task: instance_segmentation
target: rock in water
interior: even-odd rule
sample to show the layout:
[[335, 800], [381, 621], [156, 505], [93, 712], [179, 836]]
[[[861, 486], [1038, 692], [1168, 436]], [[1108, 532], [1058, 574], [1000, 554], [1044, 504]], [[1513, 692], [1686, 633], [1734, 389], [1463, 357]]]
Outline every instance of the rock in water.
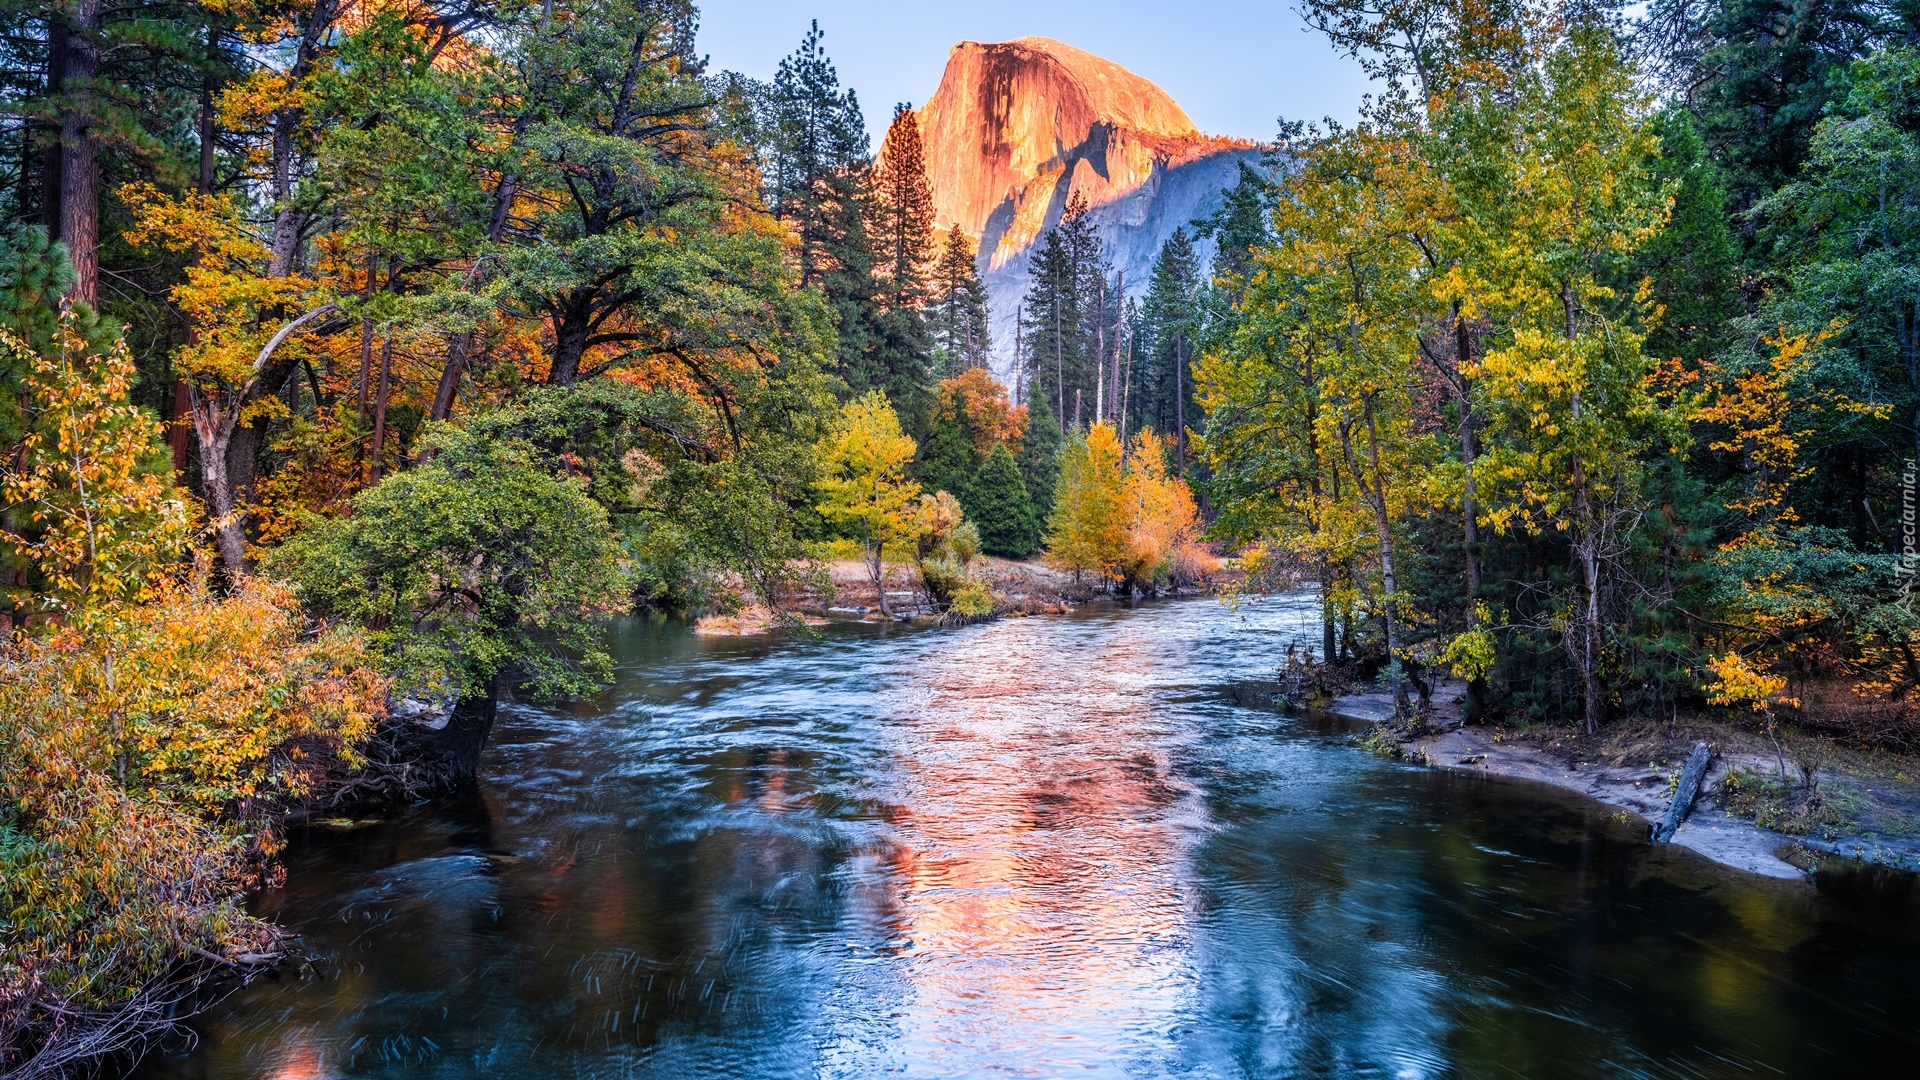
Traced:
[[1173, 230], [1219, 207], [1224, 189], [1236, 183], [1238, 162], [1257, 163], [1261, 150], [1251, 141], [1203, 135], [1165, 90], [1112, 62], [1048, 38], [1028, 37], [1001, 43], [962, 42], [952, 49], [939, 88], [918, 112], [938, 228], [958, 228], [978, 241], [982, 274], [987, 284], [999, 375], [1009, 376], [1016, 314], [1028, 284], [1030, 260], [1041, 236], [1058, 222], [1071, 194], [1082, 194], [1091, 208], [1089, 217], [1134, 296], [1145, 292], [1155, 255]]

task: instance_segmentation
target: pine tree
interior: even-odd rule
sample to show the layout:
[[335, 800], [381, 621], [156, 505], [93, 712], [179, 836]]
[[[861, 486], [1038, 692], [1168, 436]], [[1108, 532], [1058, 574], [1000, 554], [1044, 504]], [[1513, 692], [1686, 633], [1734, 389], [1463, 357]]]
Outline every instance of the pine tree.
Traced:
[[972, 367], [985, 367], [991, 352], [985, 286], [977, 274], [975, 248], [959, 229], [951, 230], [933, 271], [931, 312], [934, 341], [943, 375], [951, 376]]
[[989, 554], [1014, 558], [1024, 558], [1032, 554], [1038, 546], [1036, 519], [1031, 499], [1014, 458], [1003, 442], [996, 446], [960, 496], [967, 518], [975, 524], [980, 534], [982, 549]]
[[916, 113], [905, 103], [897, 106], [872, 177], [873, 235], [884, 283], [883, 298], [889, 309], [900, 311], [918, 310], [927, 297], [927, 272], [932, 259], [933, 203], [931, 188], [926, 177], [923, 147]]
[[[1269, 215], [1277, 186], [1258, 170], [1243, 161], [1238, 164], [1238, 176], [1234, 186], [1226, 191], [1222, 206], [1209, 216], [1193, 222], [1196, 238], [1210, 238], [1216, 241], [1217, 249], [1212, 268], [1216, 280], [1225, 280], [1229, 295], [1235, 299], [1252, 269], [1254, 252], [1270, 240]], [[1270, 167], [1278, 163], [1268, 161]]]
[[1060, 467], [1059, 462], [1063, 440], [1062, 430], [1055, 422], [1052, 410], [1043, 403], [1038, 407], [1028, 407], [1026, 428], [1016, 459], [1033, 508], [1036, 530], [1049, 519], [1054, 504], [1054, 493]]
[[1062, 430], [1074, 424], [1078, 397], [1080, 419], [1091, 419], [1097, 394], [1096, 377], [1111, 351], [1119, 291], [1111, 284], [1107, 259], [1089, 218], [1085, 198], [1076, 192], [1070, 199], [1059, 224], [1045, 235], [1030, 267], [1031, 282], [1024, 304], [1024, 323], [1029, 333], [1031, 373], [1027, 401], [1048, 404]]
[[[770, 93], [771, 147], [768, 153], [769, 199], [777, 215], [795, 229], [800, 241], [797, 255], [802, 286], [818, 284], [837, 269], [847, 269], [848, 256], [856, 252], [870, 261], [867, 238], [856, 228], [862, 224], [858, 206], [867, 167], [868, 139], [855, 92], [840, 89], [837, 72], [822, 45], [823, 34], [815, 20], [798, 49], [780, 62]], [[871, 275], [871, 265], [850, 268]]]
[[932, 420], [931, 429], [920, 449], [920, 454], [915, 466], [915, 476], [927, 491], [946, 491], [957, 496], [964, 491], [980, 465], [980, 457], [976, 450], [964, 411], [938, 410]]
[[1194, 356], [1196, 329], [1195, 297], [1200, 287], [1198, 259], [1191, 241], [1183, 227], [1176, 229], [1157, 257], [1143, 310], [1141, 339], [1146, 349], [1145, 363], [1136, 368], [1137, 387], [1129, 412], [1137, 426], [1173, 433], [1176, 463], [1182, 472], [1186, 468], [1185, 426], [1198, 420], [1189, 368]]

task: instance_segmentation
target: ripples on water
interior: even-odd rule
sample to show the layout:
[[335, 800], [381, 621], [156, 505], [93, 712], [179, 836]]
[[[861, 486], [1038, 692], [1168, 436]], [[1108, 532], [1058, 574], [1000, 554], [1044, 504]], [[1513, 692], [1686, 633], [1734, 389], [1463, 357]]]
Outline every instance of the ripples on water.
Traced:
[[1270, 674], [1287, 641], [1318, 632], [1313, 608], [1284, 596], [1229, 609], [1202, 599], [931, 632], [839, 625], [813, 643], [697, 639], [670, 623], [623, 625], [619, 685], [600, 700], [564, 709], [506, 709], [477, 790], [370, 826], [299, 834], [288, 855], [288, 884], [258, 902], [323, 958], [306, 981], [289, 975], [240, 990], [202, 1021], [197, 1048], [149, 1058], [141, 1075], [189, 1077], [1098, 1077], [1674, 1077], [1908, 1075], [1920, 1042], [1920, 898], [1908, 877], [1826, 875], [1817, 887], [1752, 880], [1643, 841], [1643, 828], [1544, 789], [1396, 765], [1358, 752], [1309, 723], [1235, 705], [1228, 686]]

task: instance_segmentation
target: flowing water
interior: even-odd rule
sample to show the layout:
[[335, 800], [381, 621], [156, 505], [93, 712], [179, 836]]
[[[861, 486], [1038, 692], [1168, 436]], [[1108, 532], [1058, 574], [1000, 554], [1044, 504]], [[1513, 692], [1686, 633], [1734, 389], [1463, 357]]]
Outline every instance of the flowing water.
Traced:
[[619, 683], [601, 699], [567, 708], [506, 708], [475, 791], [356, 828], [309, 829], [292, 838], [285, 886], [260, 896], [259, 909], [300, 932], [316, 964], [237, 991], [197, 1023], [197, 1045], [151, 1055], [138, 1072], [149, 1077], [1149, 1077], [1697, 1077], [1907, 1075], [1920, 1054], [1920, 890], [1904, 875], [1830, 872], [1811, 884], [1752, 879], [1644, 841], [1644, 827], [1548, 789], [1394, 764], [1359, 751], [1319, 724], [1238, 705], [1232, 687], [1271, 674], [1287, 642], [1318, 630], [1310, 605], [1284, 596], [1228, 608], [1206, 599], [938, 630], [832, 626], [815, 642], [695, 638], [678, 624], [631, 622], [618, 629]]

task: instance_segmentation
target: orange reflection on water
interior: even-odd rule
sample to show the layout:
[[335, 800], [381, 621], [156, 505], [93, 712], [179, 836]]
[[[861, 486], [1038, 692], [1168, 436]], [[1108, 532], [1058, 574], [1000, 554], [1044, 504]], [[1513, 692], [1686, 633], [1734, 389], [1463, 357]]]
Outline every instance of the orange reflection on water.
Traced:
[[1031, 631], [1003, 624], [990, 634], [957, 635], [952, 647], [926, 659], [895, 720], [893, 803], [913, 809], [894, 822], [907, 849], [890, 857], [892, 895], [863, 904], [868, 933], [910, 941], [906, 992], [894, 1019], [908, 1052], [934, 1055], [945, 1072], [977, 1056], [982, 1063], [1027, 1060], [1039, 1071], [1110, 1064], [1167, 1043], [1162, 1027], [1192, 987], [1184, 937], [1191, 901], [1181, 871], [1204, 821], [1198, 802], [1184, 784], [1168, 779], [1172, 730], [1158, 723], [1138, 687], [1160, 660], [1122, 633], [1071, 671], [1059, 670], [1060, 651], [1031, 649]]

